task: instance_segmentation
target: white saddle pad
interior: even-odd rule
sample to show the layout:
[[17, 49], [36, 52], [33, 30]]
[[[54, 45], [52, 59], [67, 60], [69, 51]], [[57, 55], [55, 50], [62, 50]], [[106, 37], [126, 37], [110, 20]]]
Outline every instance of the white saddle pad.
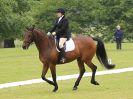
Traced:
[[[65, 52], [73, 51], [75, 48], [75, 44], [72, 38], [70, 40], [66, 41], [66, 46], [65, 44], [66, 47]], [[56, 48], [58, 52], [60, 52], [57, 47]]]

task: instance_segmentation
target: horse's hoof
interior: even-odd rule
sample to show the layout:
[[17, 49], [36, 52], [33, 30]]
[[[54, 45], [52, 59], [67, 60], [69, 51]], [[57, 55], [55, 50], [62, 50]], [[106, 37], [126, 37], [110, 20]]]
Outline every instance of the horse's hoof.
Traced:
[[57, 92], [58, 88], [54, 88], [53, 92]]
[[51, 92], [57, 92], [57, 90], [55, 89]]
[[77, 90], [79, 88], [77, 87], [73, 87], [73, 91]]
[[91, 81], [91, 84], [97, 85], [101, 85], [96, 81]]

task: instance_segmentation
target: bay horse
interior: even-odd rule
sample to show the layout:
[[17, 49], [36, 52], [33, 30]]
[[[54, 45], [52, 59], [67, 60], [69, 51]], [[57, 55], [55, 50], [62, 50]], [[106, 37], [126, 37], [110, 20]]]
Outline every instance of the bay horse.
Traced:
[[[104, 45], [104, 44], [101, 40], [97, 38], [93, 38], [88, 36], [79, 35], [79, 36], [73, 38], [75, 44], [75, 48], [73, 51], [67, 52], [65, 53], [66, 63], [70, 62], [74, 60], [77, 60], [78, 66], [80, 71], [79, 76], [76, 81], [74, 85], [73, 90], [77, 90], [79, 84], [82, 77], [85, 72], [85, 68], [84, 63], [89, 67], [91, 68], [92, 72], [91, 83], [95, 85], [99, 85], [99, 84], [95, 79], [95, 75], [97, 68], [97, 66], [92, 63], [92, 60], [96, 53], [96, 55], [99, 61], [105, 68], [110, 69], [114, 68], [116, 66], [108, 63], [108, 59]], [[39, 52], [39, 58], [40, 60], [43, 64], [43, 68], [41, 78], [48, 83], [54, 86], [53, 92], [56, 92], [58, 89], [58, 85], [56, 79], [56, 67], [58, 59], [58, 54], [59, 54], [56, 49], [55, 38], [52, 36], [47, 36], [47, 34], [43, 32], [38, 29], [33, 27], [34, 28], [30, 28], [26, 31], [22, 47], [24, 49], [28, 49], [28, 48], [32, 42], [34, 42]], [[49, 68], [50, 68], [51, 73], [53, 81], [48, 80], [45, 76]], [[94, 42], [97, 41], [97, 44]]]

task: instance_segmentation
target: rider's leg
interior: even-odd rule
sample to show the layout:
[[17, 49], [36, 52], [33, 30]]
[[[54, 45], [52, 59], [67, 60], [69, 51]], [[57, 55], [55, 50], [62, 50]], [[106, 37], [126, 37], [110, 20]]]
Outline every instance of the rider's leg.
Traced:
[[64, 43], [66, 42], [67, 38], [60, 38], [59, 43], [59, 47], [62, 48], [64, 47]]
[[66, 42], [67, 38], [60, 38], [59, 42], [59, 46], [61, 50], [60, 55], [61, 53], [61, 58], [60, 62], [63, 63], [65, 62], [65, 56], [64, 58], [65, 54], [64, 43]]

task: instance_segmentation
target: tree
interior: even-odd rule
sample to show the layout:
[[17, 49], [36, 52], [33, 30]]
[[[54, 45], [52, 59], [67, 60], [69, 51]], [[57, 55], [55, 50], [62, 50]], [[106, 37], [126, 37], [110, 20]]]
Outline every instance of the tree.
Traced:
[[[1, 18], [0, 19], [0, 38], [1, 40], [6, 39], [11, 39], [15, 38], [14, 39], [19, 37], [20, 38], [24, 31], [24, 29], [25, 27], [33, 22], [33, 18], [30, 16], [28, 11], [32, 10], [30, 8], [30, 4], [28, 3], [31, 3], [26, 0], [1, 0], [0, 3], [0, 12], [1, 10], [0, 14]], [[7, 43], [6, 45], [8, 45]]]
[[39, 28], [46, 31], [47, 32], [53, 25], [55, 18], [55, 10], [60, 7], [63, 7], [66, 11], [66, 17], [68, 17], [70, 25], [70, 30], [74, 33], [82, 33], [87, 35], [96, 36], [101, 38], [106, 41], [113, 41], [113, 37], [115, 29], [118, 24], [121, 26], [124, 31], [124, 34], [125, 40], [132, 41], [133, 41], [133, 12], [133, 7], [132, 9], [133, 1], [131, 0], [0, 0], [0, 29], [0, 39], [22, 38], [21, 37], [21, 36], [24, 32], [24, 30], [26, 26], [30, 26], [34, 24]]
[[133, 1], [131, 0], [103, 0], [99, 1], [101, 5], [101, 8], [99, 13], [101, 13], [100, 16], [99, 21], [101, 22], [99, 23], [105, 26], [108, 26], [108, 31], [110, 31], [109, 33], [108, 40], [113, 39], [111, 38], [113, 35], [114, 29], [117, 27], [115, 26], [119, 24], [122, 28], [125, 34], [124, 33], [124, 38], [128, 40], [132, 40], [133, 38], [133, 33], [132, 35], [133, 29], [133, 23], [132, 25], [133, 20], [132, 17], [133, 15], [132, 10], [133, 12], [132, 4], [133, 6]]

